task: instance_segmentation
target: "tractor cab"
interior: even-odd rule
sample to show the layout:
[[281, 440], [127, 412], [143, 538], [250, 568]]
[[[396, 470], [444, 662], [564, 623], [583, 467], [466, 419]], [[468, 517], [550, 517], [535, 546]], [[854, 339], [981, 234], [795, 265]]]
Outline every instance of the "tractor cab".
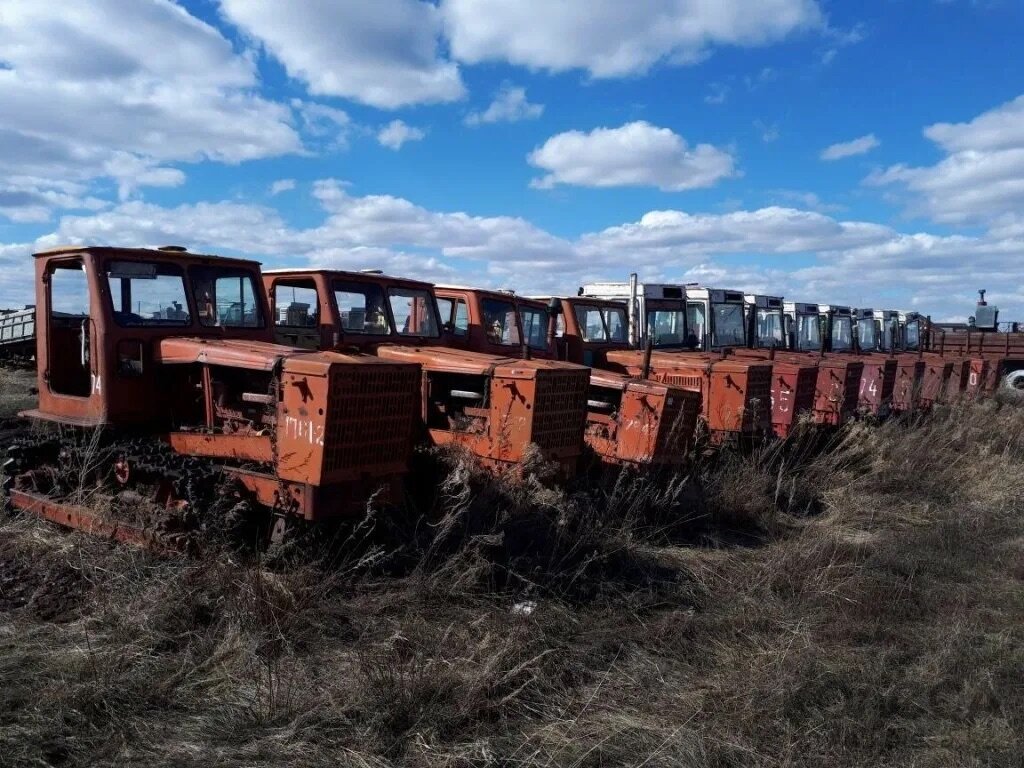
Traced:
[[895, 310], [858, 309], [855, 313], [857, 326], [857, 337], [859, 349], [864, 352], [872, 352], [895, 353], [905, 351], [904, 341], [899, 312]]
[[783, 305], [786, 345], [789, 349], [800, 352], [819, 353], [826, 349], [826, 341], [823, 335], [823, 323], [818, 304], [812, 303], [785, 301]]
[[524, 300], [511, 291], [481, 289], [456, 286], [437, 286], [436, 291], [443, 327], [447, 331], [450, 345], [459, 348], [509, 357], [547, 356], [548, 351], [548, 311], [542, 303]]
[[690, 350], [699, 348], [699, 341], [692, 332], [686, 310], [686, 293], [683, 286], [670, 284], [631, 282], [605, 282], [588, 284], [579, 288], [577, 297], [571, 300], [576, 307], [597, 306], [596, 302], [603, 302], [603, 306], [617, 305], [624, 308], [627, 326], [626, 343], [633, 348], [644, 346], [649, 341], [654, 349], [667, 350]]
[[161, 412], [157, 399], [160, 341], [172, 337], [221, 338], [258, 342], [273, 341], [261, 285], [258, 262], [192, 254], [177, 246], [154, 249], [95, 247], [66, 247], [35, 254], [37, 297], [37, 351], [40, 407], [32, 416], [87, 426], [139, 424], [159, 419]]
[[786, 349], [785, 318], [782, 297], [748, 294], [744, 294], [745, 319], [747, 324], [747, 338], [752, 348], [767, 349]]
[[442, 325], [432, 284], [384, 275], [377, 271], [354, 272], [316, 269], [264, 271], [265, 288], [270, 301], [275, 336], [278, 342], [313, 350], [348, 348], [371, 351], [383, 344], [396, 343], [421, 346], [442, 344]]
[[857, 349], [857, 335], [855, 331], [855, 322], [854, 311], [848, 306], [824, 304], [817, 304], [817, 310], [821, 323], [823, 339], [826, 351], [834, 353], [854, 353]]
[[736, 347], [747, 347], [749, 336], [745, 313], [745, 304], [743, 292], [708, 288], [694, 285], [687, 285], [685, 290], [687, 302], [687, 317], [691, 333], [698, 341], [698, 348], [705, 351], [719, 351]]

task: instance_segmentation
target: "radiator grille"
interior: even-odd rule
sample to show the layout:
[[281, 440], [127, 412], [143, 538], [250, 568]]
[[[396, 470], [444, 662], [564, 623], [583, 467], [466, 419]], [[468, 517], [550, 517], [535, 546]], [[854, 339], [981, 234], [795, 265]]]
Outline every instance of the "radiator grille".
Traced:
[[885, 360], [883, 368], [882, 394], [882, 402], [888, 402], [892, 397], [894, 392], [897, 374], [897, 360], [889, 358]]
[[698, 392], [702, 392], [703, 376], [672, 374], [665, 374], [659, 378], [664, 383], [684, 389]]
[[588, 369], [572, 369], [556, 370], [546, 369], [537, 371], [533, 426], [533, 442], [543, 450], [555, 450], [576, 449], [580, 447], [586, 424], [586, 407], [590, 373]]
[[420, 378], [418, 368], [411, 366], [346, 365], [332, 367], [325, 429], [324, 452], [324, 476], [334, 473], [358, 471], [372, 474], [376, 467], [402, 461], [410, 454], [416, 408], [419, 396]]
[[848, 413], [854, 413], [857, 409], [860, 383], [863, 375], [863, 362], [846, 361], [845, 384], [843, 404], [844, 411]]
[[797, 384], [794, 401], [793, 413], [798, 414], [813, 410], [815, 401], [818, 372], [816, 367], [801, 367], [798, 372]]
[[656, 450], [659, 455], [673, 457], [689, 446], [693, 438], [700, 413], [700, 396], [688, 391], [683, 393], [670, 393], [666, 398], [662, 418], [660, 432], [657, 439]]
[[754, 426], [770, 421], [771, 397], [771, 378], [772, 374], [770, 366], [751, 366], [747, 373], [746, 406], [746, 412], [752, 416]]

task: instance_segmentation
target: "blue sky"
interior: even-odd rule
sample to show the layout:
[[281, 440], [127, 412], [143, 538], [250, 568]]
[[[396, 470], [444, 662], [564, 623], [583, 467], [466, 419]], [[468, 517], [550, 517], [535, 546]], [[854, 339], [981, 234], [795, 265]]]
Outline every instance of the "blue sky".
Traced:
[[59, 243], [182, 244], [202, 251], [252, 255], [268, 265], [320, 264], [349, 268], [377, 267], [421, 278], [513, 287], [529, 292], [572, 291], [583, 280], [622, 278], [634, 269], [650, 280], [691, 281], [783, 294], [790, 298], [916, 309], [950, 319], [969, 314], [977, 288], [987, 288], [1006, 316], [1024, 319], [1024, 57], [1019, 54], [1024, 8], [1020, 0], [882, 0], [860, 3], [813, 0], [651, 0], [639, 4], [605, 0], [311, 0], [284, 4], [267, 0], [97, 0], [89, 3], [0, 2], [0, 306], [30, 297], [30, 252]]

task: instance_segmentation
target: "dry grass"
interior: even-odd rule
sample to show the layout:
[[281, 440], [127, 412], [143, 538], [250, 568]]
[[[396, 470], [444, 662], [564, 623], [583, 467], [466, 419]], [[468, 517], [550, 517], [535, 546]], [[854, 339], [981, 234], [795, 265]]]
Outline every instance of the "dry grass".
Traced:
[[0, 522], [0, 762], [17, 765], [701, 766], [1019, 766], [1024, 715], [1024, 409], [992, 401], [939, 412], [926, 421], [853, 428], [829, 445], [805, 442], [697, 468], [690, 479], [623, 476], [597, 488], [558, 490], [539, 482], [487, 481], [454, 456], [431, 468], [446, 478], [431, 511], [421, 519], [407, 510], [398, 530], [334, 569], [307, 560], [282, 569], [224, 553], [201, 560], [161, 559], [15, 518]]

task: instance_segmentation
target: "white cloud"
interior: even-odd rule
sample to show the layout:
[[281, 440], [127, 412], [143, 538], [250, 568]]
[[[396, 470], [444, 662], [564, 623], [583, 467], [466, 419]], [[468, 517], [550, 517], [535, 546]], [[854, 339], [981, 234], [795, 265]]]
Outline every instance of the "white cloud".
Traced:
[[761, 140], [765, 143], [771, 143], [777, 140], [780, 134], [778, 123], [767, 124], [758, 119], [753, 122], [754, 127], [760, 135]]
[[531, 103], [527, 99], [525, 88], [513, 86], [506, 82], [495, 95], [494, 99], [487, 109], [482, 112], [471, 112], [465, 119], [466, 125], [477, 126], [487, 123], [506, 122], [514, 122], [539, 118], [544, 110], [544, 105]]
[[533, 186], [547, 189], [559, 183], [593, 187], [638, 186], [654, 186], [664, 190], [678, 191], [712, 186], [720, 180], [737, 175], [732, 154], [708, 144], [700, 144], [691, 148], [683, 138], [669, 129], [656, 127], [644, 121], [638, 121], [615, 128], [598, 128], [588, 133], [570, 131], [553, 136], [528, 156], [529, 162], [536, 167], [549, 171], [548, 175], [534, 181]]
[[873, 133], [845, 142], [835, 143], [822, 150], [819, 157], [824, 161], [833, 161], [853, 156], [863, 155], [878, 147], [880, 143]]
[[[3, 5], [0, 44], [4, 66], [0, 70], [0, 176], [20, 176], [81, 184], [97, 178], [113, 178], [124, 195], [141, 186], [174, 186], [183, 182], [184, 174], [167, 163], [209, 160], [232, 163], [297, 151], [302, 147], [287, 108], [254, 95], [256, 73], [251, 60], [234, 52], [231, 45], [218, 31], [167, 0], [97, 0], [87, 3], [40, 3], [29, 0], [9, 0]], [[113, 33], [118, 30], [131, 30], [131, 35]]]
[[704, 98], [705, 103], [713, 105], [720, 105], [726, 103], [730, 89], [728, 85], [722, 83], [714, 82], [709, 85], [709, 92]]
[[617, 0], [518, 0], [444, 0], [441, 5], [454, 57], [465, 62], [503, 61], [532, 68], [556, 71], [585, 68], [593, 77], [617, 77], [643, 73], [656, 63], [689, 64], [702, 60], [716, 45], [757, 46], [777, 41], [797, 31], [824, 27], [824, 18], [815, 0], [716, 0], [712, 2], [688, 0], [648, 0], [642, 3]]
[[399, 150], [407, 142], [421, 141], [425, 136], [425, 131], [408, 125], [401, 120], [396, 119], [380, 129], [377, 135], [378, 142], [383, 146], [395, 151]]
[[926, 167], [910, 167], [900, 164], [874, 173], [865, 180], [868, 185], [902, 185], [911, 196], [910, 213], [928, 215], [936, 221], [955, 224], [986, 223], [1006, 227], [1006, 216], [1017, 216], [1024, 205], [1024, 95], [988, 111], [965, 123], [939, 123], [926, 128], [923, 133], [947, 154], [937, 165]]
[[275, 196], [285, 192], [294, 190], [296, 187], [296, 181], [293, 179], [287, 178], [289, 179], [280, 179], [273, 182], [270, 187], [269, 192], [271, 196]]
[[[761, 290], [798, 299], [917, 308], [939, 318], [970, 313], [976, 288], [988, 287], [1008, 318], [1024, 316], [1024, 291], [998, 287], [1024, 284], [1024, 231], [1008, 227], [1005, 236], [941, 236], [925, 232], [907, 233], [869, 222], [841, 220], [824, 214], [785, 206], [717, 213], [693, 213], [677, 210], [650, 211], [638, 219], [569, 239], [558, 237], [521, 218], [429, 210], [403, 198], [386, 195], [357, 196], [342, 182], [329, 179], [314, 183], [313, 193], [322, 210], [322, 220], [309, 228], [292, 228], [273, 208], [229, 202], [199, 203], [167, 208], [135, 200], [89, 215], [63, 216], [54, 233], [38, 240], [34, 248], [72, 242], [105, 242], [124, 245], [180, 243], [199, 251], [250, 254], [271, 266], [319, 264], [353, 268], [379, 267], [393, 273], [446, 281], [457, 280], [512, 287], [528, 293], [573, 291], [579, 283], [600, 279], [624, 279], [635, 270], [647, 279], [683, 282], [694, 279], [724, 287]], [[6, 297], [32, 283], [27, 245], [0, 246], [0, 288]]]
[[276, 0], [220, 0], [221, 11], [228, 20], [259, 41], [285, 67], [289, 75], [306, 83], [311, 94], [343, 97], [388, 110], [410, 104], [448, 102], [460, 99], [466, 94], [457, 65], [441, 56], [438, 43], [441, 32], [440, 12], [433, 4], [419, 0], [305, 0], [300, 7]]
[[544, 104], [538, 104], [530, 103], [526, 97], [526, 89], [505, 82], [495, 95], [495, 100], [482, 112], [472, 112], [466, 116], [465, 124], [471, 126], [477, 126], [486, 123], [517, 123], [521, 120], [535, 120], [544, 114]]

